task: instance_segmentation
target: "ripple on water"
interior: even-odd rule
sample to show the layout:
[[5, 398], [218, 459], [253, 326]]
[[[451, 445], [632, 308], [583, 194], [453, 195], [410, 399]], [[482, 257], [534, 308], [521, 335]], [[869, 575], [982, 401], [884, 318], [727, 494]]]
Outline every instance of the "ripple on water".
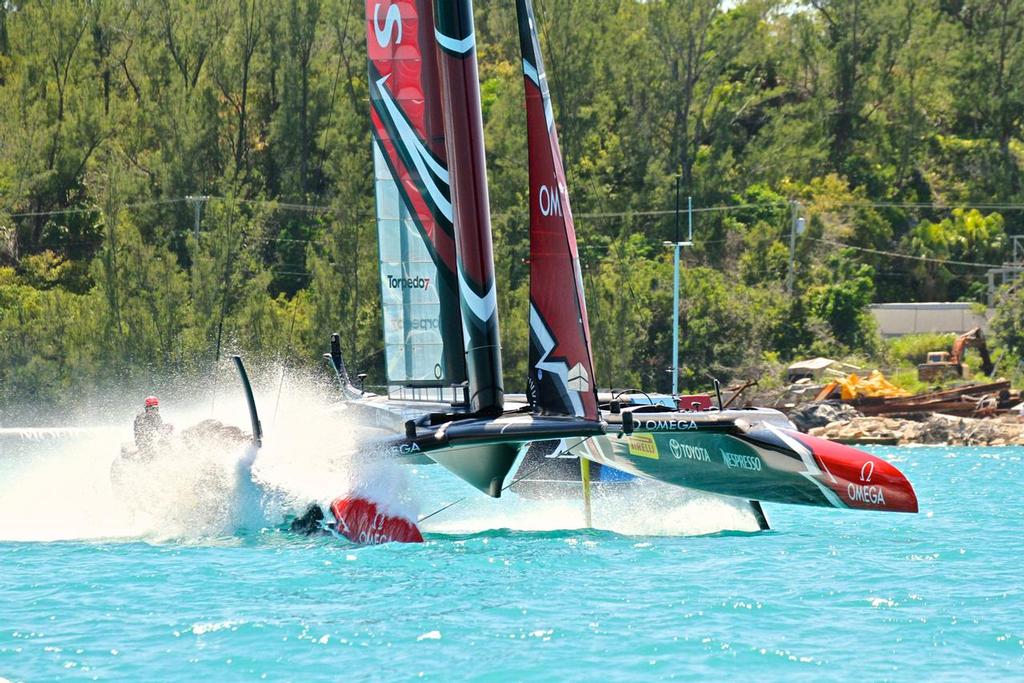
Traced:
[[[983, 672], [999, 680], [1024, 678], [1024, 599], [1018, 559], [1024, 556], [1021, 507], [1013, 504], [1024, 469], [1019, 448], [996, 453], [919, 448], [894, 450], [915, 484], [925, 515], [887, 515], [768, 506], [774, 531], [765, 534], [680, 536], [559, 527], [561, 516], [538, 526], [535, 511], [521, 530], [511, 512], [501, 517], [501, 530], [474, 527], [498, 503], [473, 498], [420, 546], [357, 548], [329, 539], [294, 539], [276, 531], [245, 537], [211, 537], [153, 542], [0, 542], [0, 671], [11, 680], [53, 679], [66, 676], [152, 680], [202, 678], [313, 680], [343, 674], [356, 678], [462, 677], [543, 680], [586, 677], [628, 681], [649, 678], [709, 678], [920, 680]], [[441, 502], [462, 496], [460, 488], [430, 468], [420, 468]]]

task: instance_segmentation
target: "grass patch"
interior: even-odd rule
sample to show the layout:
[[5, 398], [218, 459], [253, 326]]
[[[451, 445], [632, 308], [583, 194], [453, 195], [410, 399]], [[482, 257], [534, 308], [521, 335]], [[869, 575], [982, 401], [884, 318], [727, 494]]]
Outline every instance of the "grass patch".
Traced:
[[908, 363], [914, 366], [926, 362], [928, 353], [932, 351], [944, 351], [949, 352], [957, 335], [952, 333], [925, 333], [898, 337], [885, 341], [889, 357], [898, 363]]
[[924, 393], [931, 390], [935, 385], [922, 382], [918, 379], [916, 366], [912, 368], [901, 368], [893, 371], [892, 375], [886, 378], [895, 385], [910, 392], [912, 394]]

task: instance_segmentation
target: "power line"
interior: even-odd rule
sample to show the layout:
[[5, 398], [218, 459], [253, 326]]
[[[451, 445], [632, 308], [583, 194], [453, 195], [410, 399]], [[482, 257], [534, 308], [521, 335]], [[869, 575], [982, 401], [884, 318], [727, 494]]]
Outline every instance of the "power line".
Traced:
[[[1024, 211], [1024, 203], [977, 203], [949, 204], [938, 202], [895, 202], [864, 200], [837, 202], [830, 206], [836, 208], [926, 208], [947, 211], [956, 209], [1002, 211]], [[209, 201], [234, 202], [283, 210], [325, 214], [340, 211], [334, 207], [324, 205], [299, 203], [265, 199], [252, 199], [218, 196], [207, 196]], [[586, 219], [649, 217], [673, 215], [678, 212], [674, 209], [652, 209], [642, 210], [578, 212], [575, 218]], [[715, 205], [693, 208], [693, 213], [725, 213], [744, 210], [785, 207], [790, 203], [786, 201], [767, 202], [726, 205]], [[84, 213], [101, 211], [101, 207], [80, 207], [47, 211], [11, 213], [10, 217], [15, 218]], [[188, 202], [187, 196], [122, 204], [120, 208], [140, 208], [157, 205]], [[492, 214], [496, 216], [511, 216], [515, 211], [505, 211]], [[366, 220], [374, 219], [370, 214], [363, 214]]]
[[[103, 210], [98, 207], [79, 207], [77, 208], [71, 208], [47, 211], [33, 212], [22, 212], [9, 214], [11, 218], [34, 217], [41, 217], [55, 215], [90, 213]], [[186, 201], [186, 198], [174, 198], [172, 199], [153, 200], [124, 204], [120, 205], [119, 208], [142, 208], [150, 206], [165, 204], [182, 203]]]
[[972, 262], [968, 262], [949, 259], [942, 259], [906, 254], [856, 246], [821, 238], [807, 237], [807, 238], [827, 245], [886, 256], [941, 264], [948, 264], [990, 269], [1002, 267], [1000, 265]]
[[264, 200], [233, 198], [216, 197], [212, 197], [209, 199], [225, 201], [235, 201], [246, 204], [297, 211], [313, 213], [330, 213], [336, 210], [332, 207], [326, 206], [284, 202], [280, 202], [275, 200]]
[[[663, 210], [642, 210], [615, 212], [601, 212], [575, 213], [574, 217], [587, 219], [602, 218], [617, 218], [663, 216], [686, 212], [673, 209]], [[752, 204], [724, 205], [716, 205], [704, 207], [696, 207], [692, 209], [692, 213], [726, 212], [759, 208], [767, 208], [787, 206], [788, 202], [781, 201]]]
[[[874, 207], [951, 209], [1024, 210], [1024, 204], [1002, 203], [983, 203], [955, 206], [933, 202], [907, 202], [852, 201], [835, 203], [834, 208]], [[998, 264], [979, 263], [920, 256], [851, 245], [821, 238], [807, 237], [815, 241], [832, 246], [885, 256], [941, 264], [957, 265], [975, 268], [999, 268]], [[329, 206], [217, 196], [208, 196], [209, 201], [234, 202], [283, 210], [326, 214], [337, 210]], [[674, 215], [677, 210], [641, 210], [579, 213], [575, 217], [584, 219], [647, 217]], [[787, 201], [694, 207], [693, 213], [726, 212], [765, 208], [777, 208], [787, 206]], [[9, 214], [13, 218], [76, 214], [103, 211], [98, 207], [82, 207], [38, 212], [22, 212]], [[326, 244], [328, 238], [325, 234], [314, 238], [264, 237], [251, 237], [253, 241], [267, 242], [310, 243]], [[187, 202], [188, 197], [180, 197], [122, 204], [120, 208], [137, 208]], [[607, 252], [608, 245], [581, 245], [581, 252], [596, 249]], [[74, 244], [96, 244], [97, 242], [75, 242]], [[172, 233], [184, 232], [174, 229]]]
[[1000, 210], [1024, 210], [1024, 204], [1018, 203], [995, 203], [949, 204], [938, 202], [893, 202], [865, 200], [861, 201], [841, 202], [834, 205], [844, 208], [848, 207], [883, 208], [928, 208], [945, 211], [951, 211], [957, 209]]

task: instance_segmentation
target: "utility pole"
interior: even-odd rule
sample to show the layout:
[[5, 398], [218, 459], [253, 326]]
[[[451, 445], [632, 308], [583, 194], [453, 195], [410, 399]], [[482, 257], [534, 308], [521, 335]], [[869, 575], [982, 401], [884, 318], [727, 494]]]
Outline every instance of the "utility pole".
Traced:
[[[993, 308], [997, 305], [998, 293], [1000, 288], [1013, 283], [1024, 274], [1024, 235], [1010, 235], [1012, 246], [1012, 261], [1003, 263], [1002, 267], [989, 269], [987, 273], [988, 283], [988, 308]], [[999, 278], [998, 285], [995, 279]]]
[[693, 213], [692, 196], [688, 196], [688, 237], [686, 241], [680, 241], [679, 228], [680, 217], [679, 212], [681, 174], [677, 176], [676, 189], [675, 240], [663, 242], [663, 246], [674, 246], [673, 329], [672, 364], [671, 368], [672, 378], [672, 396], [678, 396], [679, 370], [679, 305], [680, 293], [679, 288], [681, 247], [692, 246], [692, 219]]
[[791, 222], [790, 245], [789, 264], [786, 283], [787, 293], [789, 297], [793, 296], [794, 287], [795, 255], [796, 237], [804, 232], [805, 224], [804, 218], [800, 214], [801, 204], [795, 200], [790, 202], [791, 214]]
[[193, 205], [194, 213], [194, 236], [197, 243], [199, 239], [201, 211], [202, 205], [210, 198], [207, 196], [190, 196], [185, 197], [186, 201]]

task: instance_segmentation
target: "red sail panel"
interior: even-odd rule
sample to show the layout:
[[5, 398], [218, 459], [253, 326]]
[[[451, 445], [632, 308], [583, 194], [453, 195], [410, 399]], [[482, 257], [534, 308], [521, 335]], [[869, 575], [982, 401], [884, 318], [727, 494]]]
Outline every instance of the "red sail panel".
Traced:
[[536, 23], [530, 0], [516, 0], [526, 95], [530, 195], [530, 323], [529, 395], [534, 408], [542, 413], [572, 415], [594, 419], [599, 417], [593, 368], [590, 334], [574, 226], [548, 86], [536, 31]]
[[465, 381], [465, 363], [458, 303], [457, 270], [451, 199], [431, 0], [366, 0], [369, 85], [373, 139], [380, 270], [386, 358], [389, 383], [446, 386]]
[[480, 414], [493, 414], [502, 412], [504, 397], [485, 158], [472, 5], [471, 0], [435, 0], [435, 26], [444, 113], [447, 153], [451, 177], [459, 288], [471, 409]]

